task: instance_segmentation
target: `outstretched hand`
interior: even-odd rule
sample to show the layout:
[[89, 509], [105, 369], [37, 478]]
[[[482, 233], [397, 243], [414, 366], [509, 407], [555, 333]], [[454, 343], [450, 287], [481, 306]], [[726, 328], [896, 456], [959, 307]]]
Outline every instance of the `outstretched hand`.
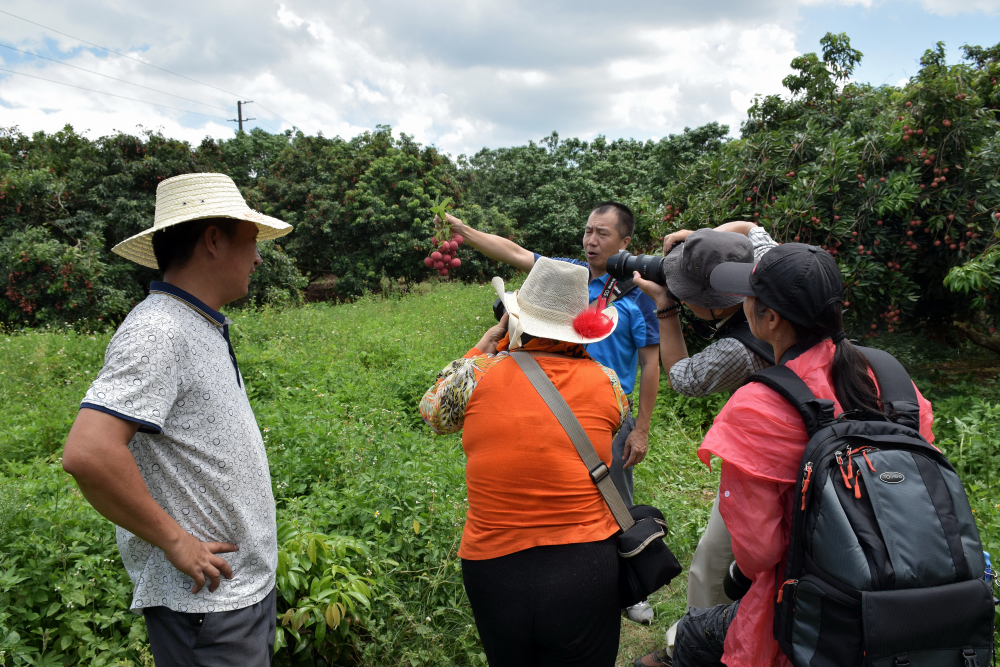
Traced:
[[[450, 226], [450, 231], [452, 236], [465, 234], [466, 226], [462, 220], [450, 214], [446, 214], [446, 221]], [[439, 223], [440, 218], [436, 215], [434, 221]]]
[[231, 580], [234, 575], [228, 563], [217, 554], [237, 551], [238, 547], [234, 544], [221, 542], [203, 542], [184, 531], [177, 543], [163, 550], [167, 560], [176, 568], [193, 579], [194, 585], [190, 592], [197, 593], [207, 582], [209, 592], [215, 591], [221, 583], [221, 576]]
[[496, 354], [498, 343], [507, 333], [509, 314], [505, 312], [498, 323], [487, 331], [476, 346], [476, 349], [485, 354]]

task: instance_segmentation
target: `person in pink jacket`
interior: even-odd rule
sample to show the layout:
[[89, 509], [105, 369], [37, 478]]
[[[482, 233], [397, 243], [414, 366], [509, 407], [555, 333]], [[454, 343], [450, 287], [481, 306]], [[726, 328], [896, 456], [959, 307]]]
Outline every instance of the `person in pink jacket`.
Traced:
[[[801, 416], [781, 396], [761, 383], [749, 383], [738, 390], [718, 415], [697, 453], [707, 466], [713, 454], [722, 460], [719, 494], [721, 515], [732, 537], [733, 553], [739, 569], [753, 582], [747, 594], [735, 604], [689, 610], [678, 626], [673, 657], [675, 667], [705, 666], [752, 667], [791, 665], [773, 637], [773, 615], [776, 577], [782, 575], [787, 552], [797, 472], [808, 438]], [[747, 296], [744, 306], [753, 334], [773, 345], [776, 361], [794, 370], [817, 397], [835, 401], [835, 413], [861, 408], [879, 412], [877, 386], [864, 358], [843, 332], [843, 283], [836, 260], [820, 248], [791, 242], [772, 249], [755, 266], [728, 263], [720, 265], [712, 274], [711, 285], [719, 291]], [[931, 404], [918, 392], [921, 435], [933, 442]]]

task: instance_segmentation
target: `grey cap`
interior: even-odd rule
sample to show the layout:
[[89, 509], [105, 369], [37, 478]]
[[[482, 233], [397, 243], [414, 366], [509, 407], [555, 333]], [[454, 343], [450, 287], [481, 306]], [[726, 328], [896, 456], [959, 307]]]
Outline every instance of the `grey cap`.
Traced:
[[711, 286], [711, 274], [719, 264], [733, 262], [753, 264], [753, 247], [748, 237], [738, 233], [716, 231], [712, 229], [700, 229], [688, 236], [685, 242], [668, 253], [664, 265], [664, 269], [668, 290], [680, 300], [696, 306], [714, 309], [727, 308], [743, 302], [744, 297], [720, 292]]

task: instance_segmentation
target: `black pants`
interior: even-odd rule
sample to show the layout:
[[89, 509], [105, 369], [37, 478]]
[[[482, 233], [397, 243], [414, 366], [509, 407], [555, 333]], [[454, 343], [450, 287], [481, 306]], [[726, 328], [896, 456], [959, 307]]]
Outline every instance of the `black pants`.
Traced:
[[174, 611], [166, 607], [151, 607], [143, 609], [147, 630], [156, 667], [268, 667], [271, 663], [275, 638], [276, 618], [276, 588], [272, 590], [264, 599], [249, 607], [232, 611], [208, 613], [186, 613]]
[[673, 661], [674, 667], [723, 667], [722, 658], [724, 650], [724, 643], [728, 629], [740, 606], [738, 601], [731, 604], [722, 604], [707, 608], [692, 608], [678, 623], [674, 642]]
[[619, 644], [620, 612], [617, 589], [618, 557], [615, 537], [600, 542], [536, 547], [494, 559], [478, 561], [462, 560], [464, 583], [490, 667], [578, 666], [597, 667], [614, 665]]

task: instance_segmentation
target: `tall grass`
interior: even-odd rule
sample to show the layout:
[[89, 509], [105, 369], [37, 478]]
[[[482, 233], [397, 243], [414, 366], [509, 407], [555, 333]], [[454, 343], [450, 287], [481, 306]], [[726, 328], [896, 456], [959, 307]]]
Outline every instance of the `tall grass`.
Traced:
[[[287, 311], [264, 310], [235, 313], [232, 332], [239, 362], [268, 451], [285, 556], [303, 579], [285, 578], [283, 609], [303, 610], [301, 627], [283, 626], [277, 664], [476, 665], [486, 664], [464, 593], [456, 553], [466, 506], [463, 457], [459, 436], [434, 436], [419, 420], [415, 404], [441, 368], [472, 346], [492, 322], [492, 291], [488, 286], [441, 284], [406, 295], [339, 305], [311, 305]], [[113, 527], [89, 507], [59, 465], [61, 446], [84, 392], [101, 365], [109, 332], [35, 331], [0, 337], [0, 664], [151, 664], [141, 618], [128, 612], [131, 585], [117, 557]], [[686, 564], [708, 517], [719, 473], [698, 463], [694, 452], [725, 397], [692, 400], [676, 396], [663, 378], [654, 416], [648, 458], [636, 470], [636, 500], [660, 506], [670, 521], [669, 545]], [[1000, 399], [992, 382], [953, 381], [931, 368], [932, 361], [955, 354], [945, 348], [924, 359], [912, 356], [927, 346], [909, 344], [899, 353], [937, 406], [939, 442], [964, 476], [986, 545], [1000, 553], [995, 492]], [[652, 598], [659, 617], [649, 629], [624, 622], [620, 665], [661, 643], [663, 630], [685, 610], [684, 575]], [[369, 582], [371, 593], [321, 639], [322, 607], [309, 607], [325, 587], [341, 596], [357, 581]], [[317, 572], [333, 563], [345, 568], [324, 583]]]

